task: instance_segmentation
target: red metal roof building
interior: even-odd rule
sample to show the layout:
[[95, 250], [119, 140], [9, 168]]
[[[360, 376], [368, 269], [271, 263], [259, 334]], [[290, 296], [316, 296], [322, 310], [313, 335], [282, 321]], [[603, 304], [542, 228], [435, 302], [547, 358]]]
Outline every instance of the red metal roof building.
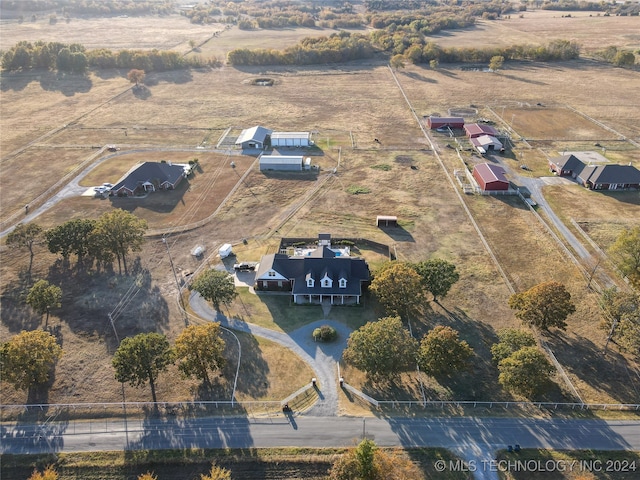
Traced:
[[509, 190], [509, 183], [504, 174], [504, 169], [497, 165], [483, 163], [475, 166], [472, 174], [475, 179], [483, 191], [494, 191]]
[[427, 119], [427, 125], [430, 129], [434, 129], [448, 127], [452, 128], [461, 129], [464, 127], [464, 118], [460, 117], [440, 117], [428, 116]]
[[489, 125], [485, 124], [474, 124], [464, 125], [464, 129], [466, 133], [469, 138], [475, 138], [483, 135], [487, 135], [495, 137], [498, 135], [498, 131], [493, 127]]

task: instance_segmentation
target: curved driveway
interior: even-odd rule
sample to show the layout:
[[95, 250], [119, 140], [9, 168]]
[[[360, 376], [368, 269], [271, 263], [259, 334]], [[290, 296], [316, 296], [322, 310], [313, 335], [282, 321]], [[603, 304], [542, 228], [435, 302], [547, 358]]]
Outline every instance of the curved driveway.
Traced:
[[[338, 412], [338, 391], [337, 364], [346, 345], [346, 341], [352, 330], [340, 322], [328, 320], [320, 320], [306, 325], [289, 333], [280, 332], [234, 319], [230, 319], [212, 309], [209, 303], [202, 298], [197, 292], [192, 292], [190, 298], [190, 305], [194, 312], [202, 318], [214, 321], [220, 322], [222, 326], [238, 331], [245, 332], [271, 340], [291, 350], [310, 366], [315, 373], [320, 393], [319, 401], [306, 413], [311, 415], [328, 416], [335, 416]], [[313, 329], [325, 324], [334, 327], [338, 333], [338, 340], [330, 343], [315, 342], [312, 337]]]

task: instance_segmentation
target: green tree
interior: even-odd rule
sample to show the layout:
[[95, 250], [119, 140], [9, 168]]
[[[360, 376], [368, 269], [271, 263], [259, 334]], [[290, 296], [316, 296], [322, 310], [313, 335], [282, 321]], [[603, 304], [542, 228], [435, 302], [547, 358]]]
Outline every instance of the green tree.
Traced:
[[391, 67], [396, 71], [401, 68], [405, 68], [405, 59], [404, 55], [400, 54], [398, 54], [391, 57], [390, 62]]
[[612, 340], [624, 350], [630, 352], [640, 358], [640, 295], [634, 292], [626, 292], [618, 291], [616, 287], [612, 287], [603, 291], [598, 304], [602, 307], [603, 317], [601, 326], [608, 331], [608, 339]]
[[438, 299], [446, 296], [451, 288], [459, 279], [459, 275], [454, 264], [442, 259], [433, 259], [421, 262], [415, 265], [415, 269], [420, 276], [424, 288], [433, 295], [433, 300], [437, 302]]
[[524, 330], [516, 329], [503, 329], [498, 332], [499, 343], [494, 344], [491, 348], [492, 358], [495, 363], [498, 364], [503, 360], [522, 348], [527, 347], [531, 347], [536, 345], [535, 338], [531, 333]]
[[105, 213], [98, 219], [93, 234], [100, 242], [102, 248], [116, 257], [118, 261], [119, 272], [122, 273], [122, 266], [124, 267], [125, 275], [128, 274], [126, 258], [129, 251], [139, 251], [144, 243], [144, 235], [147, 229], [147, 222], [124, 210], [117, 209], [112, 211]]
[[640, 288], [640, 226], [629, 229], [625, 229], [618, 237], [609, 250], [616, 264], [622, 273], [629, 278], [629, 280], [636, 288]]
[[209, 269], [198, 276], [191, 284], [189, 288], [196, 291], [206, 300], [211, 302], [216, 310], [220, 310], [220, 305], [230, 303], [238, 294], [235, 288], [233, 277], [224, 271]]
[[473, 356], [473, 350], [466, 341], [460, 341], [458, 332], [450, 327], [439, 325], [432, 329], [428, 334], [424, 336], [420, 344], [418, 355], [418, 363], [420, 367], [426, 374], [437, 377], [442, 376], [447, 376], [468, 367], [470, 358]]
[[413, 64], [417, 64], [421, 63], [422, 57], [422, 48], [419, 44], [414, 44], [409, 47], [404, 53], [404, 57]]
[[34, 255], [34, 246], [39, 243], [42, 238], [43, 230], [39, 225], [33, 223], [25, 224], [19, 223], [13, 231], [8, 234], [6, 242], [9, 247], [16, 248], [27, 248], [30, 254], [30, 258], [28, 270], [28, 277], [31, 278], [31, 274]]
[[188, 378], [195, 377], [210, 386], [209, 372], [215, 372], [222, 369], [226, 363], [224, 355], [225, 343], [220, 334], [220, 323], [211, 322], [203, 325], [192, 325], [185, 328], [176, 340], [175, 345], [176, 358], [178, 362], [178, 369]]
[[45, 232], [45, 237], [49, 251], [55, 254], [60, 253], [66, 262], [71, 254], [76, 254], [78, 259], [78, 263], [81, 264], [85, 255], [87, 255], [91, 246], [91, 236], [96, 224], [96, 220], [84, 219], [74, 219], [57, 226]]
[[503, 65], [505, 60], [504, 56], [497, 55], [490, 58], [489, 69], [492, 71], [497, 71], [501, 69]]
[[33, 331], [23, 331], [1, 346], [0, 351], [0, 366], [3, 380], [14, 386], [18, 390], [27, 390], [34, 386], [44, 384], [49, 381], [49, 374], [52, 368], [63, 353], [54, 336], [44, 330], [35, 330]]
[[424, 290], [421, 282], [421, 278], [415, 270], [408, 264], [394, 261], [385, 263], [375, 274], [370, 286], [370, 290], [378, 299], [389, 315], [399, 315], [402, 319], [407, 319], [416, 313], [423, 302], [424, 298]]
[[218, 466], [213, 463], [211, 469], [207, 475], [201, 474], [200, 480], [231, 480], [231, 472], [224, 468]]
[[612, 59], [612, 63], [616, 66], [620, 67], [624, 67], [633, 66], [635, 63], [635, 56], [633, 52], [629, 51], [619, 50]]
[[379, 448], [372, 440], [364, 439], [358, 445], [339, 457], [333, 465], [329, 473], [329, 480], [383, 480], [387, 479], [402, 480], [423, 480], [424, 476], [420, 470], [411, 460], [401, 453], [389, 453]]
[[143, 333], [123, 339], [112, 360], [112, 364], [115, 370], [115, 379], [121, 382], [129, 382], [130, 386], [138, 387], [148, 382], [152, 393], [153, 403], [157, 402], [155, 387], [159, 374], [167, 369], [169, 365], [173, 363], [174, 353], [165, 335], [153, 333]]
[[40, 315], [46, 314], [46, 318], [45, 325], [48, 325], [49, 314], [51, 309], [61, 307], [62, 291], [60, 287], [51, 284], [46, 280], [39, 280], [33, 285], [29, 291], [25, 302], [34, 309]]
[[502, 360], [498, 366], [499, 372], [499, 383], [506, 389], [514, 393], [522, 395], [528, 398], [532, 398], [537, 395], [545, 391], [550, 385], [550, 377], [556, 370], [543, 353], [536, 347], [525, 347], [518, 350], [508, 357]]
[[138, 88], [139, 84], [143, 83], [145, 78], [145, 73], [143, 70], [137, 69], [131, 69], [128, 73], [126, 78]]
[[570, 293], [567, 291], [564, 285], [554, 281], [551, 281], [539, 284], [524, 292], [512, 295], [509, 299], [509, 307], [516, 310], [515, 315], [525, 323], [545, 331], [552, 327], [556, 327], [562, 330], [566, 330], [566, 320], [569, 315], [575, 312], [575, 306], [572, 301]]
[[59, 476], [52, 464], [45, 468], [43, 472], [39, 472], [38, 470], [34, 470], [33, 474], [27, 480], [58, 480]]
[[410, 369], [415, 366], [418, 343], [403, 326], [401, 319], [397, 317], [384, 317], [375, 322], [368, 322], [350, 335], [348, 339], [347, 346], [343, 353], [343, 360], [366, 373], [369, 378], [376, 380], [389, 377], [393, 375]]

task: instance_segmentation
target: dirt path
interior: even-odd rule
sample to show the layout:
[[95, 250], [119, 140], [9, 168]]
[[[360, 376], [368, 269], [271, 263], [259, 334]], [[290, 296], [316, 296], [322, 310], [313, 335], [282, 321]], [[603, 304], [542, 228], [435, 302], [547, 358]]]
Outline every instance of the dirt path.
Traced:
[[[306, 413], [318, 416], [338, 416], [338, 389], [337, 364], [347, 343], [347, 339], [352, 330], [342, 323], [328, 319], [320, 320], [304, 326], [290, 333], [279, 332], [235, 319], [231, 319], [213, 310], [209, 304], [197, 292], [192, 292], [189, 301], [194, 312], [203, 319], [220, 322], [222, 326], [268, 339], [290, 349], [311, 367], [315, 373], [319, 388], [320, 397], [317, 403]], [[313, 330], [321, 325], [331, 325], [338, 333], [338, 340], [330, 343], [314, 342], [312, 335]]]

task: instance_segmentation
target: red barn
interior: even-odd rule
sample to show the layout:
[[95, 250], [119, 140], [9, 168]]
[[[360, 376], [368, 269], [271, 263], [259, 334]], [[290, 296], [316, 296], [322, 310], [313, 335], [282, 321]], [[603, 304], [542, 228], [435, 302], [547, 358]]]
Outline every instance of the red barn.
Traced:
[[475, 123], [477, 124], [473, 124], [465, 125], [464, 128], [466, 133], [469, 138], [475, 138], [484, 135], [488, 135], [494, 137], [498, 136], [498, 131], [493, 127], [489, 125], [485, 124], [479, 124]]
[[438, 117], [428, 116], [427, 119], [427, 126], [431, 129], [443, 128], [448, 127], [452, 128], [461, 129], [464, 127], [464, 118], [460, 117]]
[[483, 191], [492, 191], [509, 190], [509, 183], [504, 174], [504, 170], [501, 166], [484, 163], [485, 164], [479, 164], [474, 167], [473, 176], [476, 180]]

